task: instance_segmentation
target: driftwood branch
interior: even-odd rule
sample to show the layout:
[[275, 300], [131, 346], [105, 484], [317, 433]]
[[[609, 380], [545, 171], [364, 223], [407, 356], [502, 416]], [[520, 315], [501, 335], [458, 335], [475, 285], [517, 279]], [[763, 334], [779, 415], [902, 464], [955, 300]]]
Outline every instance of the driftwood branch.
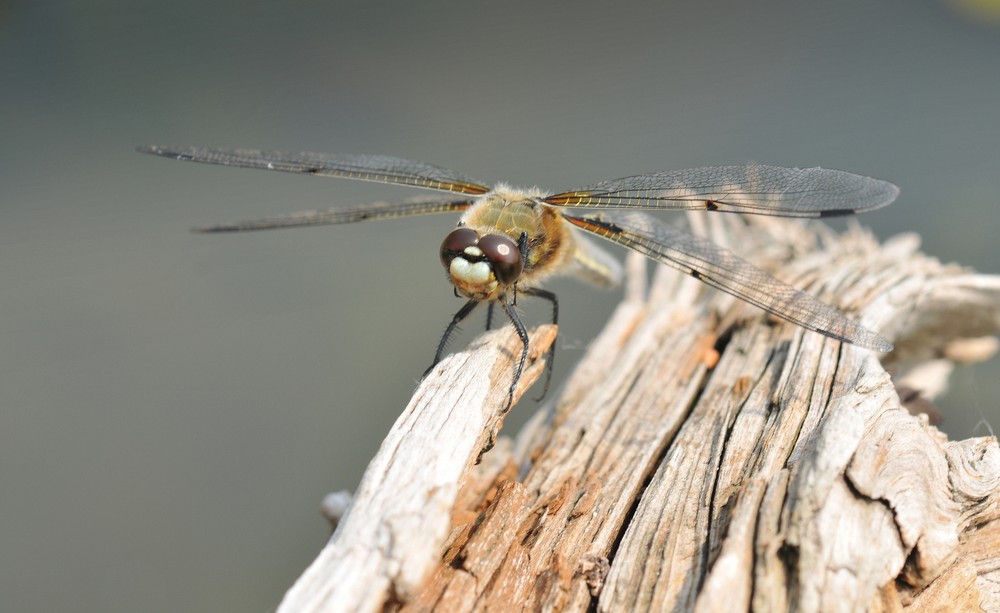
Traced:
[[[921, 414], [911, 414], [903, 404], [929, 406], [955, 363], [982, 360], [995, 350], [1000, 321], [1000, 278], [974, 274], [921, 255], [914, 236], [897, 237], [881, 246], [857, 227], [840, 237], [822, 226], [717, 215], [700, 217], [698, 231], [849, 312], [896, 342], [896, 351], [883, 357], [791, 326], [670, 270], [657, 270], [647, 291], [643, 263], [632, 258], [625, 298], [560, 393], [515, 439], [497, 438], [518, 341], [509, 330], [485, 334], [474, 346], [447, 359], [424, 381], [373, 459], [348, 510], [326, 548], [285, 596], [283, 611], [470, 610], [475, 609], [771, 611], [792, 610], [1000, 610], [1000, 450], [994, 437], [951, 442]], [[544, 326], [532, 334], [532, 362], [522, 381], [521, 392], [537, 377], [554, 330]]]

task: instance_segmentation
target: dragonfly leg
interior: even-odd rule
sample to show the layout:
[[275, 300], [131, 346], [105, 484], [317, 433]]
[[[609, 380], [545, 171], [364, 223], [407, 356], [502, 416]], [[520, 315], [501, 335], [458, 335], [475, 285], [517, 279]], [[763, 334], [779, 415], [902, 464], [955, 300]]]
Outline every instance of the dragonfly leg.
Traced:
[[502, 304], [506, 314], [514, 326], [522, 343], [522, 349], [520, 359], [515, 371], [508, 393], [508, 401], [504, 412], [507, 412], [511, 407], [513, 400], [513, 395], [522, 373], [527, 359], [529, 344], [529, 339], [525, 328], [512, 304], [505, 301]]
[[449, 340], [456, 330], [458, 326], [478, 305], [479, 301], [473, 299], [467, 301], [455, 315], [447, 327], [440, 341], [432, 364], [425, 372], [423, 376], [426, 376], [442, 359], [447, 347]]
[[[544, 299], [550, 302], [552, 306], [552, 325], [558, 325], [558, 300], [556, 295], [552, 292], [537, 288], [530, 288], [522, 290], [524, 294]], [[553, 372], [555, 351], [555, 343], [554, 341], [546, 353], [546, 377], [542, 393], [536, 400], [541, 401], [546, 395], [549, 389]]]

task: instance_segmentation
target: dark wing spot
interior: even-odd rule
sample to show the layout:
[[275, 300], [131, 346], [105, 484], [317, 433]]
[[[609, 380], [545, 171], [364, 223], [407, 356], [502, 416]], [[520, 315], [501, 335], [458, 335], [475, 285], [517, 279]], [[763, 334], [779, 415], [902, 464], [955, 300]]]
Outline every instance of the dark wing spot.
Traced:
[[855, 211], [851, 209], [831, 209], [829, 210], [820, 211], [819, 216], [821, 218], [842, 216], [851, 215], [855, 213]]

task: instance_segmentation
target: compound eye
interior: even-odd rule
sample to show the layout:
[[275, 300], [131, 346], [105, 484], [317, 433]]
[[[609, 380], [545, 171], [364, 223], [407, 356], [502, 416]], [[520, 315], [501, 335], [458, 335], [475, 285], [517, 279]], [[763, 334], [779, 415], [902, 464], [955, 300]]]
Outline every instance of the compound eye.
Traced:
[[494, 275], [499, 282], [506, 284], [514, 283], [518, 278], [522, 270], [523, 265], [520, 252], [515, 243], [508, 237], [494, 234], [490, 234], [479, 239], [478, 246], [492, 266]]
[[477, 233], [473, 230], [466, 227], [462, 227], [451, 231], [445, 238], [440, 247], [440, 258], [445, 268], [448, 268], [452, 259], [457, 255], [463, 253], [468, 247], [475, 246], [479, 238]]

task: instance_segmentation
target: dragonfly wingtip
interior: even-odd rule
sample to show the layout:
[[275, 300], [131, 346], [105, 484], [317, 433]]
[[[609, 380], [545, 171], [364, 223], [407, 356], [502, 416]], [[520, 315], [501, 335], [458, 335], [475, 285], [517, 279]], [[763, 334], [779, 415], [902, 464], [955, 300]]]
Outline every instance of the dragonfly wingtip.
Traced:
[[880, 335], [876, 335], [870, 341], [863, 344], [862, 346], [871, 350], [882, 353], [891, 353], [894, 349], [894, 344]]
[[890, 191], [889, 189], [890, 201], [894, 201], [899, 195], [901, 191], [900, 187], [893, 183], [889, 182]]
[[190, 229], [191, 232], [197, 234], [204, 234], [226, 232], [235, 230], [232, 226], [214, 225], [212, 226], [195, 226]]
[[137, 152], [159, 156], [169, 158], [174, 158], [180, 160], [185, 160], [190, 159], [190, 155], [182, 149], [171, 147], [156, 145], [141, 145], [136, 147]]

